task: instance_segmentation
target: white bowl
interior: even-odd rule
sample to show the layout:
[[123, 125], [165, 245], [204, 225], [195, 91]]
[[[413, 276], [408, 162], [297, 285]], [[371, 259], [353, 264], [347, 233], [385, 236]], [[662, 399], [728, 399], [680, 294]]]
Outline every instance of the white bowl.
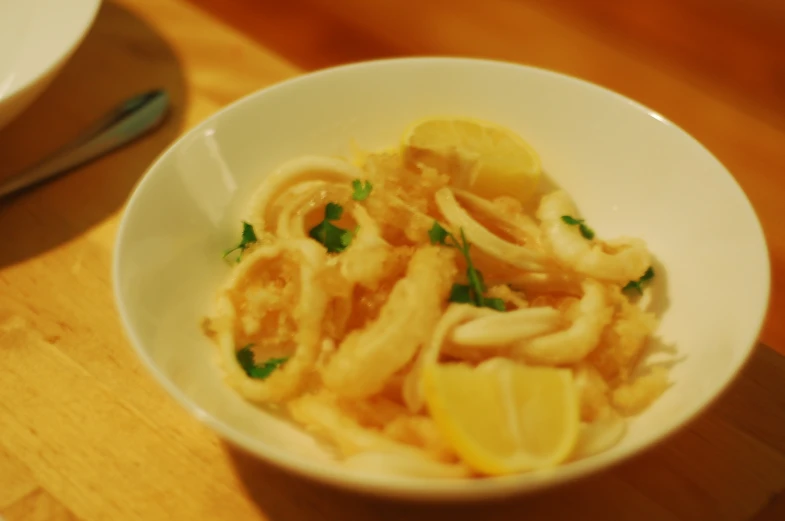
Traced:
[[1, 0], [0, 5], [0, 127], [4, 126], [31, 104], [46, 87], [76, 49], [91, 26], [102, 0]]
[[[273, 464], [327, 483], [396, 498], [477, 499], [532, 491], [599, 471], [653, 445], [689, 422], [722, 392], [738, 373], [755, 344], [767, 307], [770, 278], [765, 238], [750, 203], [727, 170], [697, 141], [656, 113], [624, 97], [590, 83], [548, 71], [513, 64], [467, 59], [423, 58], [361, 63], [309, 74], [258, 92], [223, 109], [181, 138], [150, 168], [131, 198], [119, 230], [115, 253], [114, 282], [119, 310], [133, 346], [156, 378], [181, 404], [222, 436]], [[683, 360], [672, 368], [673, 386], [645, 413], [633, 420], [624, 441], [606, 453], [547, 471], [496, 479], [449, 481], [361, 476], [338, 467], [304, 432], [249, 404], [223, 383], [211, 346], [198, 327], [228, 269], [219, 257], [222, 250], [238, 238], [239, 222], [251, 192], [280, 163], [302, 154], [346, 154], [352, 137], [366, 149], [391, 145], [412, 120], [435, 114], [466, 115], [503, 124], [522, 134], [540, 153], [545, 172], [573, 195], [587, 219], [602, 236], [630, 235], [644, 237], [657, 259], [657, 289], [668, 293], [657, 305], [662, 313], [659, 341], [676, 347]]]

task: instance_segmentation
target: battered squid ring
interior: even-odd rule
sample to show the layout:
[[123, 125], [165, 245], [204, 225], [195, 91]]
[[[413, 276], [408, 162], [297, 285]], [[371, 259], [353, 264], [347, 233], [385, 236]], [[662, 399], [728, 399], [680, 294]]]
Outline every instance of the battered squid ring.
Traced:
[[405, 276], [395, 284], [378, 317], [365, 328], [351, 332], [343, 341], [322, 372], [322, 378], [326, 387], [340, 396], [359, 398], [370, 396], [380, 391], [391, 376], [409, 362], [430, 335], [442, 312], [442, 307], [447, 298], [457, 270], [453, 251], [435, 246], [427, 246], [416, 252], [410, 262]]
[[604, 288], [599, 282], [589, 279], [582, 284], [584, 295], [568, 314], [577, 314], [570, 326], [566, 329], [531, 339], [525, 339], [516, 342], [512, 350], [512, 357], [527, 362], [551, 365], [562, 365], [575, 363], [581, 360], [597, 347], [604, 329], [611, 321], [613, 314], [613, 309], [610, 304]]
[[469, 191], [452, 187], [452, 191], [456, 198], [462, 202], [479, 210], [490, 216], [505, 228], [510, 233], [514, 235], [523, 235], [527, 240], [527, 242], [539, 243], [541, 233], [538, 225], [529, 215], [515, 215], [511, 217], [507, 216], [496, 207], [493, 202], [476, 195]]
[[494, 315], [499, 313], [487, 308], [479, 308], [466, 304], [451, 304], [439, 320], [428, 342], [420, 351], [413, 368], [406, 376], [403, 386], [403, 400], [410, 411], [417, 414], [424, 406], [423, 374], [426, 366], [437, 363], [445, 341], [454, 328], [460, 324], [474, 318], [480, 318]]
[[312, 371], [317, 357], [321, 332], [321, 323], [326, 311], [327, 297], [316, 281], [317, 274], [324, 264], [326, 255], [323, 248], [312, 240], [281, 241], [275, 245], [260, 247], [251, 252], [236, 269], [227, 286], [230, 291], [258, 263], [263, 263], [286, 253], [292, 254], [298, 258], [300, 297], [292, 313], [297, 326], [297, 332], [294, 339], [297, 347], [293, 356], [281, 367], [264, 380], [250, 378], [236, 360], [236, 341], [234, 332], [238, 314], [226, 292], [219, 298], [216, 321], [224, 321], [224, 327], [218, 328], [217, 340], [220, 355], [228, 383], [247, 399], [256, 403], [275, 402], [287, 399], [299, 393], [302, 388], [306, 375]]
[[496, 313], [485, 316], [460, 325], [453, 330], [452, 337], [454, 342], [463, 346], [481, 347], [486, 346], [504, 346], [516, 341], [528, 339], [552, 332], [559, 328], [562, 321], [560, 311], [546, 306], [520, 309], [503, 313]]
[[306, 181], [292, 187], [281, 195], [287, 195], [287, 202], [280, 207], [277, 219], [276, 230], [277, 237], [283, 239], [295, 239], [300, 238], [304, 239], [308, 237], [305, 227], [305, 218], [308, 213], [323, 203], [323, 195], [329, 192], [335, 193], [340, 197], [349, 197], [350, 187], [347, 183], [340, 184], [323, 181]]
[[364, 207], [357, 205], [352, 205], [351, 214], [359, 228], [352, 241], [352, 245], [341, 256], [339, 262], [341, 275], [351, 284], [359, 284], [371, 289], [376, 289], [384, 275], [387, 262], [392, 253], [392, 246], [382, 238], [379, 227]]
[[526, 293], [561, 293], [569, 295], [577, 296], [581, 295], [581, 287], [580, 280], [572, 274], [561, 272], [522, 272], [511, 276], [507, 280], [512, 287], [521, 289]]
[[651, 265], [651, 258], [644, 242], [639, 239], [618, 239], [614, 241], [605, 241], [605, 245], [616, 251], [611, 253], [604, 251], [602, 242], [585, 240], [577, 226], [572, 226], [562, 221], [563, 216], [577, 217], [577, 209], [568, 195], [563, 191], [556, 191], [543, 196], [536, 214], [541, 221], [543, 243], [552, 253], [559, 264], [563, 267], [591, 277], [623, 284], [640, 278]]
[[475, 219], [459, 205], [450, 188], [443, 188], [436, 192], [435, 198], [437, 206], [448, 223], [455, 229], [462, 228], [467, 237], [471, 238], [472, 244], [494, 258], [504, 263], [524, 270], [535, 271], [543, 271], [546, 258], [544, 254], [535, 250], [509, 242], [492, 233]]
[[357, 179], [363, 179], [365, 176], [359, 168], [343, 160], [324, 156], [304, 156], [285, 163], [277, 170], [268, 176], [254, 195], [250, 203], [250, 214], [249, 221], [258, 230], [266, 229], [270, 208], [281, 195], [298, 184], [310, 181], [323, 181], [348, 184]]

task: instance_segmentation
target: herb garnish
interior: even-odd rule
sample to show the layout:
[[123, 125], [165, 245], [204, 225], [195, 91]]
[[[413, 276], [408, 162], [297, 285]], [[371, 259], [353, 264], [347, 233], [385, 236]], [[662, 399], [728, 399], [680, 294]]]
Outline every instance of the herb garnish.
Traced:
[[225, 251], [223, 255], [223, 259], [233, 252], [239, 249], [240, 253], [237, 258], [237, 262], [240, 262], [241, 254], [252, 244], [258, 241], [253, 226], [247, 222], [243, 221], [242, 224], [243, 225], [240, 243], [234, 247]]
[[634, 290], [641, 294], [643, 293], [643, 285], [651, 280], [654, 276], [654, 272], [653, 267], [649, 267], [642, 277], [636, 281], [630, 281], [623, 287], [623, 291], [630, 291]]
[[562, 221], [569, 225], [578, 225], [581, 233], [583, 237], [589, 240], [593, 239], [595, 235], [594, 231], [586, 225], [584, 219], [577, 219], [568, 215], [561, 216]]
[[329, 202], [325, 208], [325, 219], [309, 231], [309, 236], [325, 246], [330, 253], [336, 253], [344, 251], [350, 245], [353, 238], [353, 233], [335, 225], [330, 221], [336, 221], [340, 219], [343, 213], [343, 207], [337, 203]]
[[354, 179], [352, 183], [353, 191], [352, 198], [356, 201], [363, 201], [368, 198], [372, 190], [372, 184], [368, 181], [362, 181], [358, 179]]
[[286, 362], [289, 358], [272, 358], [259, 365], [255, 363], [253, 351], [251, 350], [252, 344], [248, 344], [236, 352], [236, 359], [249, 377], [257, 379], [265, 379], [271, 375], [274, 371]]
[[487, 289], [481, 272], [474, 267], [470, 254], [470, 244], [467, 240], [463, 229], [460, 230], [461, 239], [460, 243], [454, 235], [441, 226], [438, 222], [434, 221], [432, 228], [428, 231], [431, 244], [439, 244], [457, 248], [463, 255], [467, 265], [466, 276], [469, 284], [454, 284], [451, 290], [449, 301], [459, 303], [468, 303], [480, 307], [486, 307], [500, 311], [506, 311], [504, 300], [497, 298], [487, 298], [482, 295]]

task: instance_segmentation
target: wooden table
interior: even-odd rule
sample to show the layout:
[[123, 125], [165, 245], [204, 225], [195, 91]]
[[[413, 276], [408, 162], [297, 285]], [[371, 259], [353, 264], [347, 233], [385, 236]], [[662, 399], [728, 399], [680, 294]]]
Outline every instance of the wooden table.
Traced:
[[[17, 122], [0, 132], [0, 175], [11, 173], [69, 138], [121, 98], [150, 87], [167, 87], [174, 101], [173, 115], [158, 132], [69, 176], [0, 204], [0, 487], [0, 513], [8, 520], [103, 520], [216, 519], [292, 521], [317, 520], [555, 520], [784, 520], [785, 512], [785, 356], [785, 306], [785, 9], [778, 0], [666, 0], [645, 6], [620, 0], [482, 0], [341, 0], [120, 0], [106, 3], [86, 41], [43, 98]], [[609, 472], [543, 495], [488, 505], [454, 507], [396, 504], [348, 495], [287, 475], [228, 447], [178, 407], [142, 369], [123, 336], [114, 307], [109, 277], [113, 240], [125, 200], [147, 165], [177, 136], [225, 104], [252, 91], [307, 70], [355, 60], [409, 54], [454, 54], [508, 59], [573, 73], [630, 95], [668, 116], [704, 142], [734, 173], [756, 207], [769, 237], [774, 279], [771, 315], [761, 339], [775, 350], [760, 346], [738, 382], [704, 417], [665, 444]]]

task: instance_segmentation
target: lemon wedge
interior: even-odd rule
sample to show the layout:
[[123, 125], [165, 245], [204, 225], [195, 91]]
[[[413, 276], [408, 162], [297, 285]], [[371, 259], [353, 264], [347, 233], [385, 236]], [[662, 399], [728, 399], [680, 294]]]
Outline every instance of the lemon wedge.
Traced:
[[496, 358], [475, 367], [464, 364], [428, 365], [424, 373], [424, 396], [431, 414], [444, 436], [466, 463], [476, 471], [490, 475], [510, 474], [555, 466], [567, 459], [575, 447], [579, 433], [579, 405], [571, 370], [546, 367], [529, 367], [506, 359]]
[[402, 141], [403, 152], [408, 161], [424, 164], [450, 174], [453, 186], [470, 190], [479, 196], [491, 199], [503, 195], [512, 196], [524, 202], [535, 193], [539, 181], [541, 168], [540, 158], [534, 149], [518, 135], [508, 129], [494, 124], [466, 118], [433, 118], [416, 122], [404, 134]]

